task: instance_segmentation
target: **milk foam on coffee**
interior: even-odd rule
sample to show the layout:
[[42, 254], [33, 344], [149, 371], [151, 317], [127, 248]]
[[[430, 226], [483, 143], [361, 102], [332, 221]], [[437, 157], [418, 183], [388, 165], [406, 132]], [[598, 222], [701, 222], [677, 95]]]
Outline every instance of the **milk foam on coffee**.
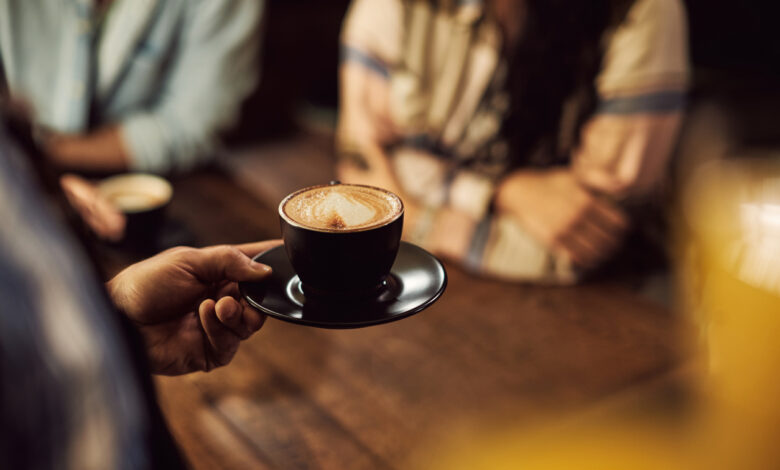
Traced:
[[104, 180], [97, 187], [100, 194], [122, 211], [128, 213], [142, 212], [155, 209], [164, 205], [171, 199], [173, 190], [169, 182], [158, 176], [154, 175], [135, 173], [112, 176]]
[[328, 230], [342, 230], [347, 231], [367, 228], [383, 224], [396, 218], [402, 210], [402, 205], [399, 199], [391, 193], [376, 189], [359, 186], [345, 185], [334, 185], [314, 188], [294, 195], [283, 205], [283, 212], [293, 221], [310, 228]]
[[138, 212], [159, 206], [167, 201], [154, 195], [139, 193], [128, 192], [119, 192], [111, 194], [108, 198], [116, 207], [122, 211], [131, 212]]

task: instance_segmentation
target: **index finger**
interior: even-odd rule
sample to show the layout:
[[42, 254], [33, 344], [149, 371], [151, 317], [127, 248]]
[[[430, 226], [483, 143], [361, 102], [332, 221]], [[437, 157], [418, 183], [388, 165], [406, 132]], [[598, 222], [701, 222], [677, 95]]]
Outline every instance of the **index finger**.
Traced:
[[622, 209], [615, 205], [607, 201], [597, 199], [591, 207], [593, 215], [597, 217], [603, 224], [612, 229], [620, 231], [623, 231], [627, 229], [629, 225], [628, 217]]
[[272, 240], [268, 240], [236, 245], [234, 246], [238, 249], [243, 253], [251, 258], [258, 254], [280, 245], [284, 242], [280, 239], [274, 239]]

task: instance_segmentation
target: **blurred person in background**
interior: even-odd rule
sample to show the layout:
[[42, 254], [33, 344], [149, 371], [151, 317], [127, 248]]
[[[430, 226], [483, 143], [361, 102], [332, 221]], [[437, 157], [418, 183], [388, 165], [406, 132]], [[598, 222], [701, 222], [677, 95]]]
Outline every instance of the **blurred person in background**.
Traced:
[[629, 209], [651, 201], [661, 187], [681, 124], [689, 75], [685, 10], [679, 0], [601, 0], [593, 2], [558, 0], [495, 0], [459, 2], [440, 0], [354, 0], [343, 25], [340, 112], [337, 134], [340, 179], [387, 187], [405, 198], [407, 238], [478, 273], [510, 280], [556, 283], [574, 283], [614, 254], [632, 224]]
[[54, 1], [0, 0], [0, 91], [5, 87], [12, 97], [26, 102], [35, 118], [40, 142], [46, 149], [52, 162], [64, 169], [104, 172], [133, 170], [159, 173], [188, 169], [214, 156], [218, 143], [218, 135], [237, 118], [241, 102], [254, 88], [258, 74], [258, 53], [263, 0], [70, 0]]
[[237, 280], [264, 280], [270, 273], [269, 267], [252, 261], [250, 256], [276, 245], [276, 241], [198, 249], [178, 247], [126, 268], [103, 286], [90, 259], [90, 246], [78, 219], [71, 214], [50, 164], [37, 155], [29, 127], [10, 120], [11, 125], [0, 122], [0, 319], [0, 468], [145, 469], [168, 469], [185, 468], [158, 409], [149, 373], [176, 375], [200, 370], [207, 371], [230, 362], [240, 343], [261, 328], [265, 317], [237, 300]]

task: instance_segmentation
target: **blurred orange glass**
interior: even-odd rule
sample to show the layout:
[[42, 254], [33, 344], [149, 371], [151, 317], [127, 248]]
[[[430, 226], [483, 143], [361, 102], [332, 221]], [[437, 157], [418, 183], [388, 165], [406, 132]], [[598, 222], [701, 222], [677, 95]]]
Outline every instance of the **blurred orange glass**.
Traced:
[[701, 430], [702, 456], [710, 458], [713, 468], [765, 469], [780, 466], [780, 401], [778, 395], [780, 380], [780, 160], [771, 158], [742, 158], [710, 162], [698, 170], [690, 181], [683, 200], [683, 215], [689, 229], [683, 250], [682, 277], [685, 309], [690, 310], [699, 326], [706, 363], [703, 385], [705, 399]]
[[780, 158], [743, 158], [712, 161], [699, 166], [685, 185], [681, 199], [676, 247], [681, 310], [690, 314], [698, 327], [701, 365], [700, 401], [678, 421], [659, 426], [651, 421], [622, 420], [600, 415], [594, 419], [553, 421], [552, 426], [510, 427], [502, 431], [488, 424], [472, 428], [460, 439], [454, 438], [443, 448], [432, 452], [414, 468], [437, 469], [516, 469], [550, 470], [569, 469], [719, 469], [762, 470], [780, 467], [780, 283]]

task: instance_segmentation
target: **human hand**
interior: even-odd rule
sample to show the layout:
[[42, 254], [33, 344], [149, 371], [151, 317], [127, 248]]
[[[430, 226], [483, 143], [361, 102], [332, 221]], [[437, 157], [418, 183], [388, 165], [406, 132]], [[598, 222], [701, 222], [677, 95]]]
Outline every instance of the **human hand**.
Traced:
[[498, 209], [506, 212], [519, 219], [531, 234], [551, 249], [564, 253], [576, 264], [585, 268], [592, 268], [604, 260], [617, 249], [628, 226], [627, 216], [620, 208], [610, 202], [598, 197], [580, 184], [569, 169], [523, 170], [514, 172], [504, 180], [498, 189], [495, 202]]
[[120, 172], [129, 170], [130, 160], [130, 154], [127, 146], [123, 139], [121, 129], [117, 124], [97, 129], [87, 134], [63, 134], [52, 132], [47, 133], [42, 142], [49, 161], [61, 168], [65, 169], [110, 172]]
[[238, 299], [238, 281], [260, 281], [270, 276], [271, 268], [251, 260], [251, 256], [281, 244], [278, 239], [237, 246], [222, 245], [199, 249], [184, 247], [173, 248], [125, 269], [107, 283], [108, 292], [116, 307], [135, 324], [144, 339], [153, 374], [177, 375], [197, 371], [208, 371], [228, 363], [235, 354], [241, 340], [247, 339], [263, 325], [265, 316]]
[[120, 240], [124, 235], [126, 224], [126, 217], [112, 202], [102, 196], [95, 186], [86, 180], [73, 174], [65, 174], [60, 179], [60, 184], [69, 203], [76, 211], [88, 226], [101, 238], [115, 242]]

